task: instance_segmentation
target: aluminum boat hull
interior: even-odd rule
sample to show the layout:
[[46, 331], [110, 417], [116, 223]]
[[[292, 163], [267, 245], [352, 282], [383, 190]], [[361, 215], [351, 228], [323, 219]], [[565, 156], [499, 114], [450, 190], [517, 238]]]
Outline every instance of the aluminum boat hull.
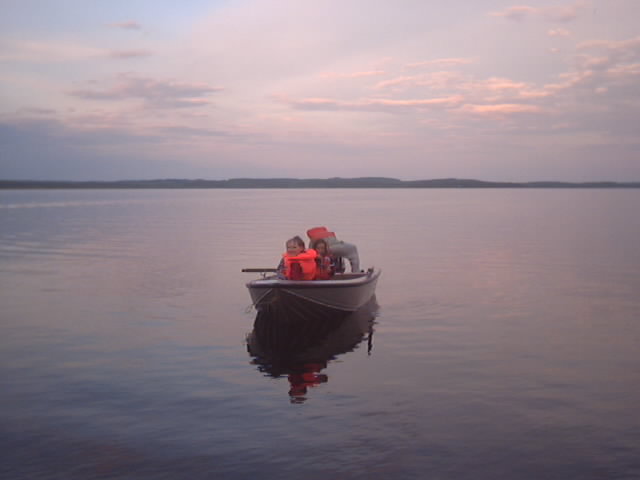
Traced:
[[364, 305], [374, 296], [377, 282], [382, 271], [371, 268], [368, 272], [337, 274], [330, 280], [296, 281], [280, 279], [274, 276], [252, 281], [247, 284], [253, 304], [258, 311], [265, 310], [289, 310], [288, 305], [298, 313], [304, 314], [305, 306], [314, 311], [319, 309], [345, 313], [354, 312]]

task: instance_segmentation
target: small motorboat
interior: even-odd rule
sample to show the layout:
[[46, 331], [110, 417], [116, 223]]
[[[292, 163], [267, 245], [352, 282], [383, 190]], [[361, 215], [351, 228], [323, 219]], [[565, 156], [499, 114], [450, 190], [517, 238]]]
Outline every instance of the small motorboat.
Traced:
[[246, 284], [254, 306], [259, 311], [267, 310], [288, 316], [292, 314], [299, 316], [312, 315], [320, 311], [327, 312], [348, 314], [357, 310], [367, 303], [374, 296], [377, 282], [382, 270], [371, 268], [366, 271], [347, 273], [337, 273], [329, 280], [305, 280], [301, 281], [282, 279], [275, 275], [266, 276], [264, 272], [273, 272], [273, 269], [243, 269], [244, 272], [262, 272], [264, 276]]

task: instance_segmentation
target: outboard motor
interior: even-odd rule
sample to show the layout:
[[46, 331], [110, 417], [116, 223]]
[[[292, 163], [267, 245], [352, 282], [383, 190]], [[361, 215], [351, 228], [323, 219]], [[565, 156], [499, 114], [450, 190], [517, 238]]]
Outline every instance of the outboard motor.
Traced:
[[335, 256], [347, 258], [351, 266], [351, 272], [360, 272], [359, 257], [356, 245], [349, 243], [341, 241], [337, 241], [333, 243], [328, 242], [331, 253], [335, 255]]

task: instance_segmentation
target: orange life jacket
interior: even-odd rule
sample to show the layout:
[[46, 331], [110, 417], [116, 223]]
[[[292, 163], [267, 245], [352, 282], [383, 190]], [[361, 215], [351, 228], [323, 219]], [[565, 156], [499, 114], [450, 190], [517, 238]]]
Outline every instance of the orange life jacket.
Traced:
[[314, 280], [316, 273], [316, 260], [317, 252], [311, 248], [295, 256], [290, 255], [286, 253], [283, 254], [284, 264], [284, 274], [288, 280]]

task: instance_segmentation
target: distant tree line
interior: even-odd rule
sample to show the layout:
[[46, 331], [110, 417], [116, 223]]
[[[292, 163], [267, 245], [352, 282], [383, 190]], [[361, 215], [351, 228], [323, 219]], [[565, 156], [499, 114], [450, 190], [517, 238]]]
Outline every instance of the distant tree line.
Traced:
[[336, 177], [325, 179], [267, 178], [263, 179], [251, 178], [236, 178], [224, 180], [182, 179], [133, 180], [111, 181], [63, 181], [17, 180], [0, 180], [0, 189], [167, 189], [185, 189], [189, 188], [204, 189], [218, 188], [235, 189], [336, 188], [640, 188], [640, 182], [584, 182], [580, 183], [552, 181], [518, 182], [499, 182], [452, 178], [424, 180], [412, 180], [406, 181], [393, 178], [377, 177], [342, 178]]

